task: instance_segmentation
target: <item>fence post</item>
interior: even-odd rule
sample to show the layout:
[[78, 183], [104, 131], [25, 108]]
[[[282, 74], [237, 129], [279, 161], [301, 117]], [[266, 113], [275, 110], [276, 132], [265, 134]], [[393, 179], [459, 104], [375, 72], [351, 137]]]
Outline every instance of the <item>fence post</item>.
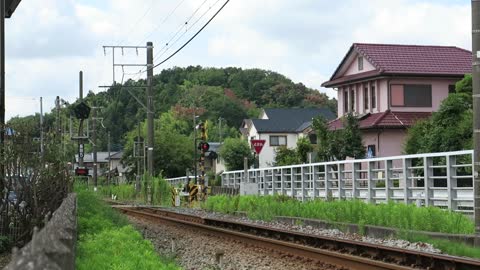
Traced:
[[340, 201], [343, 198], [345, 198], [345, 180], [343, 180], [347, 177], [343, 174], [345, 174], [345, 164], [339, 164], [338, 167], [338, 197]]
[[317, 196], [317, 178], [318, 174], [317, 173], [317, 167], [313, 165], [311, 167], [311, 174], [312, 186], [313, 194], [312, 198], [314, 201]]
[[301, 168], [300, 166], [301, 172], [301, 192], [302, 194], [301, 193], [302, 202], [306, 201], [305, 200], [305, 168], [303, 165]]
[[325, 175], [324, 179], [325, 183], [325, 200], [329, 200], [329, 198], [331, 195], [331, 185], [330, 178], [329, 165], [327, 164], [325, 164]]
[[427, 207], [431, 205], [432, 203], [431, 199], [433, 194], [432, 195], [431, 189], [434, 185], [432, 178], [429, 177], [433, 176], [433, 170], [431, 167], [433, 164], [433, 158], [425, 157], [423, 161], [424, 165], [424, 186], [425, 206]]
[[389, 201], [392, 196], [393, 198], [393, 193], [391, 189], [393, 186], [392, 179], [391, 181], [392, 175], [393, 161], [391, 160], [385, 160], [385, 184], [385, 197], [387, 202]]
[[372, 169], [373, 163], [372, 161], [368, 161], [367, 164], [367, 201], [368, 203], [372, 203], [373, 201], [373, 180], [372, 182], [373, 174]]
[[411, 184], [410, 177], [410, 171], [409, 167], [411, 167], [412, 161], [411, 163], [411, 159], [409, 159], [403, 158], [403, 167], [404, 187], [404, 203], [407, 204], [408, 204], [411, 196], [411, 192], [410, 188], [412, 183]]
[[446, 163], [447, 185], [448, 207], [449, 210], [456, 211], [457, 209], [457, 205], [455, 200], [457, 196], [455, 188], [457, 187], [457, 179], [455, 178], [457, 174], [457, 169], [453, 166], [456, 165], [456, 156], [447, 156], [446, 159]]
[[359, 197], [358, 182], [357, 178], [359, 178], [358, 176], [359, 172], [358, 171], [360, 168], [361, 163], [355, 162], [352, 165], [352, 198], [355, 199]]

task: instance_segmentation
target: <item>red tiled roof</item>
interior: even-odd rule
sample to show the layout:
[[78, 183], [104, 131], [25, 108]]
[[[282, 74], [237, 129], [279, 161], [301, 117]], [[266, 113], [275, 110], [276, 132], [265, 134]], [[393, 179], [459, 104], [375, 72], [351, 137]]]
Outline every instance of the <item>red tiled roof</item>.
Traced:
[[[389, 110], [381, 113], [368, 114], [363, 117], [359, 120], [359, 125], [360, 129], [387, 128], [406, 128], [412, 126], [416, 121], [428, 118], [431, 116], [431, 112], [393, 112]], [[339, 118], [330, 122], [329, 123], [329, 130], [343, 129], [343, 125], [342, 118]]]
[[[324, 86], [333, 86], [340, 79], [337, 74], [342, 66], [346, 61], [352, 51], [356, 51], [371, 63], [377, 69], [378, 75], [415, 75], [462, 76], [467, 73], [471, 73], [472, 59], [472, 53], [467, 50], [452, 46], [432, 46], [410, 45], [376, 44], [354, 43], [328, 82], [321, 84]], [[366, 71], [364, 75], [368, 75]]]

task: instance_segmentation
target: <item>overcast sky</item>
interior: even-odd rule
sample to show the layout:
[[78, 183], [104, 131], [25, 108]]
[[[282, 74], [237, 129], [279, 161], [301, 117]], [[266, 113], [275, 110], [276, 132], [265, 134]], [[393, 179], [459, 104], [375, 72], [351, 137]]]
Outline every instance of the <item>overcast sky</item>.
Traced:
[[[452, 45], [471, 50], [471, 27], [470, 0], [311, 0], [231, 0], [224, 9], [200, 35], [175, 57], [156, 69], [154, 73], [159, 73], [162, 69], [177, 66], [199, 65], [213, 67], [235, 66], [245, 68], [261, 68], [280, 72], [293, 80], [336, 96], [334, 91], [320, 88], [320, 84], [329, 78], [353, 42], [438, 45]], [[112, 51], [104, 51], [101, 45], [144, 45], [147, 40], [154, 42], [155, 63], [161, 61], [192, 36], [217, 9], [223, 4], [223, 0], [23, 0], [12, 17], [6, 23], [6, 119], [16, 115], [28, 115], [39, 111], [39, 97], [44, 96], [44, 107], [47, 112], [52, 108], [57, 95], [72, 102], [78, 95], [78, 71], [84, 70], [85, 90], [101, 91], [98, 85], [109, 85], [112, 81]], [[145, 63], [144, 51], [124, 50], [123, 57], [120, 51], [115, 55], [117, 62], [132, 63]], [[125, 69], [125, 73], [136, 73], [139, 67]], [[118, 82], [122, 72], [120, 68], [116, 70]], [[170, 40], [169, 47], [164, 46]], [[186, 27], [185, 22], [191, 17]]]

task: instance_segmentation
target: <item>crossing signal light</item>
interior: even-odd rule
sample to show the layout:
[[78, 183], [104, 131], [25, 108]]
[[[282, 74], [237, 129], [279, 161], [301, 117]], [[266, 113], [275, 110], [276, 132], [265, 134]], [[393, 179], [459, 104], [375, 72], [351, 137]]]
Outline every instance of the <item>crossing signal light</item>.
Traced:
[[207, 152], [209, 149], [209, 144], [206, 142], [200, 142], [198, 146], [199, 151], [200, 150], [204, 150], [202, 151]]
[[78, 176], [88, 176], [88, 168], [84, 167], [77, 167], [75, 170], [75, 174]]

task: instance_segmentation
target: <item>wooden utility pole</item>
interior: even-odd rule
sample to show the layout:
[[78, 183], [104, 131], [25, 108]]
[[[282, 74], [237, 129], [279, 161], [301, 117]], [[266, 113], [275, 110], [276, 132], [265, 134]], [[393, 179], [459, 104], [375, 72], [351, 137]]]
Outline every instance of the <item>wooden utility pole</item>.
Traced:
[[[84, 151], [83, 142], [79, 137], [78, 144], [78, 148], [79, 150], [81, 149], [82, 151], [78, 153], [79, 157], [78, 159], [79, 167], [83, 167], [84, 166], [83, 149]], [[80, 71], [79, 74], [79, 102], [82, 102], [83, 100], [83, 71]], [[80, 123], [78, 136], [80, 137], [83, 136], [83, 120], [80, 120]]]
[[96, 127], [97, 115], [97, 111], [98, 107], [92, 107], [93, 111], [92, 122], [92, 142], [93, 162], [93, 179], [94, 189], [96, 192], [97, 188], [98, 173], [97, 154], [97, 131]]
[[41, 156], [43, 159], [44, 155], [44, 127], [43, 110], [43, 99], [44, 98], [40, 97], [40, 150]]
[[147, 57], [147, 157], [148, 165], [147, 170], [150, 177], [154, 175], [153, 162], [153, 158], [154, 136], [154, 116], [153, 109], [154, 111], [152, 91], [153, 77], [153, 42], [147, 42], [147, 49], [146, 53]]
[[476, 235], [475, 242], [475, 246], [480, 247], [480, 0], [472, 0], [472, 50], [473, 58], [472, 65], [473, 107], [474, 125], [473, 129], [474, 133], [473, 135], [474, 139], [474, 156], [473, 160], [474, 166], [474, 179], [473, 183], [474, 193], [474, 211], [475, 231]]

